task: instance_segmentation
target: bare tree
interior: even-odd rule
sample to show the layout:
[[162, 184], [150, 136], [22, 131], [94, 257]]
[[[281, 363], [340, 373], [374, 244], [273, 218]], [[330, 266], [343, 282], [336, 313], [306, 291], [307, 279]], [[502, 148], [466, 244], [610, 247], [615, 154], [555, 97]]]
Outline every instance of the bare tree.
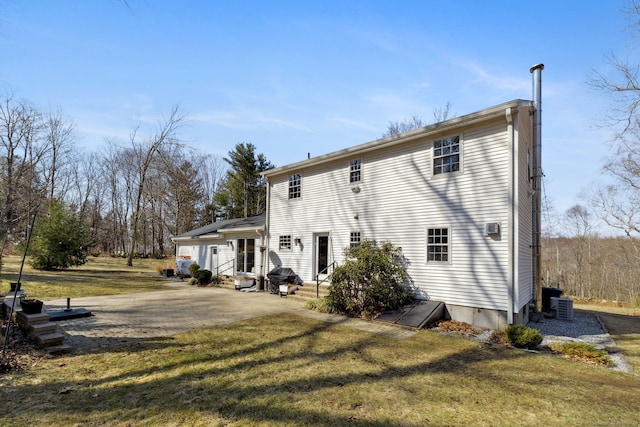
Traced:
[[[402, 121], [393, 121], [388, 124], [386, 132], [383, 133], [382, 137], [388, 137], [411, 131], [429, 125], [419, 115], [415, 115], [410, 118]], [[451, 105], [449, 100], [443, 108], [434, 108], [433, 113], [433, 123], [438, 123], [445, 120], [449, 117]]]
[[[640, 235], [640, 217], [638, 213], [640, 198], [640, 82], [639, 77], [640, 65], [631, 63], [614, 54], [609, 54], [607, 58], [608, 68], [602, 71], [593, 70], [588, 85], [609, 97], [611, 101], [610, 113], [605, 117], [605, 123], [615, 129], [616, 133], [612, 145], [612, 154], [604, 166], [603, 171], [613, 179], [613, 184], [597, 188], [589, 197], [590, 204], [608, 225], [624, 231], [629, 237]], [[630, 28], [634, 37], [640, 36], [640, 1], [630, 0], [626, 11], [631, 23]]]
[[[63, 169], [69, 165], [69, 161], [73, 150], [74, 126], [69, 119], [64, 117], [60, 111], [47, 114], [44, 118], [43, 128], [47, 149], [47, 157], [46, 166], [43, 171], [45, 179], [49, 186], [49, 200], [52, 201], [58, 195], [66, 194], [69, 187], [69, 182], [58, 189], [59, 176]], [[57, 195], [55, 190], [59, 190]], [[72, 178], [68, 175], [67, 178]]]
[[136, 167], [135, 172], [136, 184], [134, 188], [134, 196], [133, 215], [131, 223], [129, 251], [127, 265], [132, 267], [135, 247], [138, 236], [138, 228], [142, 215], [142, 205], [147, 177], [152, 164], [158, 154], [164, 146], [177, 143], [176, 134], [177, 131], [184, 121], [184, 117], [180, 115], [177, 105], [172, 110], [168, 119], [161, 123], [155, 133], [151, 135], [143, 142], [139, 142], [137, 134], [138, 129], [134, 129], [130, 137], [130, 141], [132, 149], [133, 160]]
[[576, 205], [567, 210], [565, 215], [567, 228], [572, 235], [575, 244], [573, 247], [574, 258], [576, 267], [576, 282], [580, 289], [579, 296], [585, 298], [585, 288], [591, 290], [591, 243], [594, 236], [592, 217], [588, 210], [584, 206]]

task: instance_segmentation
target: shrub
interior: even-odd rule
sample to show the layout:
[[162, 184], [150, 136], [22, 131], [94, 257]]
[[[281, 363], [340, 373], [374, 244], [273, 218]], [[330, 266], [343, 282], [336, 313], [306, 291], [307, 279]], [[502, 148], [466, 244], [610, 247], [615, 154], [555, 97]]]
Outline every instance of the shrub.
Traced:
[[200, 269], [200, 266], [196, 263], [192, 263], [194, 264], [189, 265], [188, 269], [191, 277], [195, 277], [195, 273]]
[[318, 298], [316, 299], [310, 300], [305, 303], [305, 307], [309, 309], [324, 313], [336, 314], [341, 312], [337, 309], [328, 298]]
[[335, 269], [332, 278], [328, 299], [331, 306], [341, 312], [354, 316], [373, 317], [388, 309], [397, 309], [411, 301], [412, 297], [404, 284], [408, 278], [403, 257], [400, 248], [394, 246], [389, 242], [383, 242], [379, 247], [375, 241], [365, 240], [356, 246], [345, 249], [346, 262]]
[[595, 345], [582, 342], [572, 342], [568, 343], [554, 343], [550, 346], [553, 351], [560, 353], [567, 359], [579, 361], [590, 364], [606, 366], [610, 366], [614, 363], [609, 356], [607, 351], [597, 349]]
[[543, 338], [541, 334], [537, 329], [531, 328], [519, 324], [509, 325], [506, 331], [508, 341], [514, 346], [520, 348], [535, 349], [542, 342]]
[[192, 277], [196, 279], [198, 284], [201, 285], [206, 285], [210, 283], [211, 283], [212, 276], [212, 272], [210, 270], [204, 269], [199, 269], [192, 273]]

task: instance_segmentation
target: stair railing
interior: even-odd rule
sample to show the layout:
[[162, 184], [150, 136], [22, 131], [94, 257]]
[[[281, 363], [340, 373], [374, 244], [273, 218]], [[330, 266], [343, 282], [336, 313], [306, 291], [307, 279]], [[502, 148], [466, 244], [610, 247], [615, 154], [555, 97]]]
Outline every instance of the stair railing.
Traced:
[[[334, 262], [330, 264], [322, 270], [316, 275], [316, 298], [319, 298], [319, 288], [320, 284], [326, 282], [330, 281], [332, 275], [334, 270], [338, 263], [334, 261]], [[320, 279], [320, 274], [327, 274], [324, 278]], [[332, 272], [330, 274], [329, 271], [331, 268]]]
[[[235, 259], [232, 259], [222, 264], [217, 266], [216, 270], [216, 274], [219, 279], [220, 275], [226, 271], [230, 269], [232, 270], [232, 274], [229, 275], [233, 276], [235, 275], [235, 274]], [[232, 265], [227, 265], [230, 264]]]

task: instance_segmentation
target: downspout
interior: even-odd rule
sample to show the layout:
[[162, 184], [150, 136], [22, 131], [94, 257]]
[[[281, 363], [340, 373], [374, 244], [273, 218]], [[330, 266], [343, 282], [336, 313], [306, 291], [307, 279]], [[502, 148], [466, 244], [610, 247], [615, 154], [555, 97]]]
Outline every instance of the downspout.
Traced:
[[264, 254], [266, 250], [265, 244], [266, 228], [266, 223], [265, 226], [261, 228], [257, 228], [255, 231], [258, 236], [260, 236], [260, 244], [259, 248], [260, 256], [260, 263], [257, 280], [258, 280], [258, 290], [264, 290], [265, 285], [264, 276], [264, 263], [265, 259]]
[[[268, 177], [265, 177], [266, 181], [266, 202], [265, 231], [265, 240], [264, 253], [260, 253], [263, 259], [263, 281], [267, 271], [270, 271], [269, 264], [268, 266], [270, 249], [269, 251], [270, 234], [270, 218], [271, 184]], [[266, 287], [262, 290], [268, 291]]]
[[541, 128], [542, 106], [541, 97], [542, 93], [541, 84], [541, 73], [544, 68], [544, 64], [536, 64], [529, 70], [533, 74], [534, 118], [534, 124], [533, 128], [534, 140], [534, 172], [533, 189], [534, 193], [532, 202], [533, 230], [533, 281], [535, 288], [535, 304], [537, 312], [541, 312], [542, 294], [541, 273], [542, 269], [541, 264], [541, 211], [542, 199], [541, 195], [542, 185], [542, 168], [541, 164], [542, 158], [542, 147]]
[[507, 133], [512, 154], [510, 188], [511, 208], [509, 212], [509, 230], [510, 236], [508, 278], [507, 291], [508, 295], [507, 322], [510, 326], [514, 321], [514, 305], [516, 277], [515, 268], [517, 241], [516, 213], [518, 208], [517, 182], [518, 172], [518, 144], [514, 144], [514, 128], [513, 123], [514, 119], [510, 108], [505, 110], [505, 115], [507, 123]]

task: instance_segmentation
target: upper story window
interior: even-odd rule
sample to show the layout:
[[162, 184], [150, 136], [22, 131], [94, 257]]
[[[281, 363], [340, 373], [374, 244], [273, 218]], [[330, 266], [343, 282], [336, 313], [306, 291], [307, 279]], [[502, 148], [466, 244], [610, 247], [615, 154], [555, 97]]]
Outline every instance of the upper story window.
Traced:
[[427, 262], [448, 262], [449, 260], [450, 237], [448, 228], [429, 228], [427, 231]]
[[433, 174], [436, 175], [446, 173], [455, 172], [460, 170], [460, 136], [454, 136], [452, 137], [444, 138], [440, 140], [434, 141], [433, 156]]
[[301, 175], [299, 174], [289, 175], [289, 188], [288, 197], [289, 199], [300, 198], [301, 196]]
[[350, 163], [350, 173], [349, 180], [350, 178], [350, 183], [354, 183], [362, 181], [361, 180], [361, 175], [362, 161], [361, 159], [357, 159], [355, 160], [351, 160]]
[[355, 247], [361, 243], [361, 232], [357, 231], [359, 232], [351, 232], [350, 235], [350, 247]]
[[279, 236], [279, 249], [282, 250], [291, 250], [292, 248], [292, 239], [291, 235], [283, 235]]

